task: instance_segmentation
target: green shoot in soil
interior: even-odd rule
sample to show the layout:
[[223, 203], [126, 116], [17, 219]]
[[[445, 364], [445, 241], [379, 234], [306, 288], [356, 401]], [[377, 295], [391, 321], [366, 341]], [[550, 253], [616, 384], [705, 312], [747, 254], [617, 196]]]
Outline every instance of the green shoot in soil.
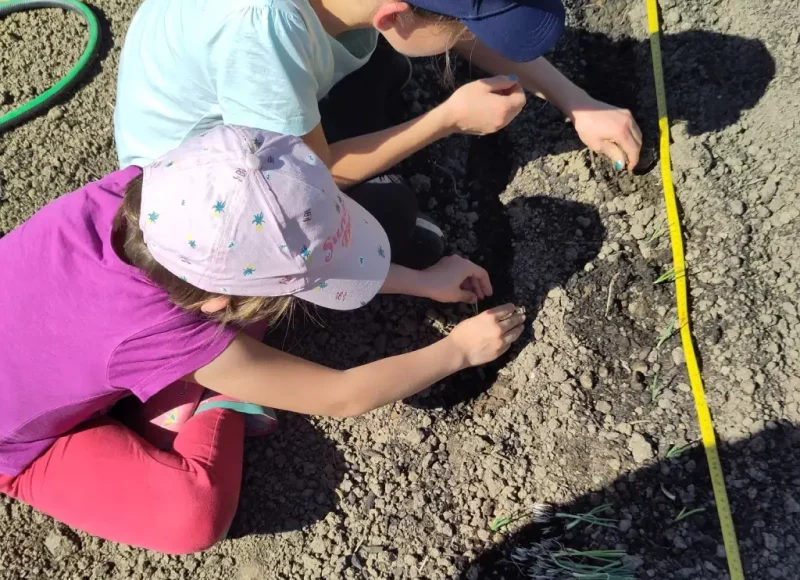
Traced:
[[680, 455], [685, 451], [689, 449], [694, 446], [695, 442], [691, 442], [684, 445], [678, 446], [680, 445], [675, 444], [667, 451], [666, 456], [668, 458], [672, 458], [676, 457]]
[[675, 281], [676, 277], [676, 272], [673, 267], [668, 270], [659, 276], [653, 283], [653, 285], [657, 285], [669, 281]]
[[587, 524], [590, 528], [593, 524], [603, 527], [617, 528], [618, 524], [618, 520], [597, 516], [610, 510], [611, 504], [605, 504], [595, 508], [584, 514], [575, 515], [557, 512], [553, 517], [572, 520], [565, 525], [565, 529], [569, 530], [582, 523]]
[[679, 514], [675, 517], [674, 522], [678, 522], [698, 513], [706, 512], [705, 508], [698, 508], [691, 510], [687, 511], [687, 507], [684, 507]]
[[514, 521], [514, 517], [497, 517], [489, 524], [489, 528], [492, 532], [496, 532], [503, 528], [507, 526]]
[[665, 224], [665, 220], [661, 220], [661, 221], [654, 231], [650, 238], [648, 240], [651, 244], [662, 236], [666, 231]]
[[[565, 525], [565, 530], [570, 530], [582, 523], [590, 527], [594, 525], [603, 527], [616, 528], [619, 520], [600, 516], [611, 509], [611, 504], [600, 505], [583, 514], [571, 514], [559, 512], [555, 512], [550, 505], [536, 503], [532, 509], [533, 521], [542, 524], [548, 524], [554, 519], [570, 520]], [[506, 527], [512, 523], [526, 516], [526, 511], [519, 511], [509, 516], [496, 517], [489, 525], [491, 532], [496, 532]]]
[[658, 372], [656, 372], [653, 378], [653, 380], [650, 388], [651, 402], [655, 402], [658, 398], [661, 393], [662, 388], [658, 381]]
[[659, 336], [659, 338], [655, 348], [657, 350], [670, 338], [674, 335], [677, 329], [678, 321], [677, 315], [662, 332]]

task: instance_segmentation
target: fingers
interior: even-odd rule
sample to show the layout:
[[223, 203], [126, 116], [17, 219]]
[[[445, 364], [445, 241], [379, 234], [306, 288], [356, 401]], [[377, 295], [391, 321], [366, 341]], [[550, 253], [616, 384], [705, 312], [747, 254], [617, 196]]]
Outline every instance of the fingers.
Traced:
[[517, 307], [513, 304], [508, 303], [503, 305], [495, 307], [491, 309], [486, 311], [485, 313], [493, 317], [498, 321], [510, 317], [515, 311]]
[[516, 313], [509, 317], [499, 321], [498, 324], [501, 329], [503, 333], [507, 333], [519, 327], [524, 323], [525, 319], [525, 313]]
[[485, 297], [493, 295], [493, 288], [488, 274], [485, 270], [481, 269], [482, 274], [477, 276], [473, 276], [473, 280], [480, 288], [480, 293]]
[[483, 291], [480, 284], [474, 276], [470, 276], [466, 281], [468, 287], [475, 295], [477, 300], [483, 300], [486, 296]]
[[503, 340], [504, 344], [508, 347], [519, 338], [524, 330], [525, 326], [521, 324], [506, 332], [503, 336]]
[[631, 172], [638, 163], [641, 146], [641, 141], [637, 142], [631, 129], [624, 134], [621, 140], [622, 141], [616, 144], [623, 150], [627, 159], [627, 169]]
[[611, 141], [603, 141], [598, 151], [609, 158], [617, 171], [623, 170], [627, 165], [627, 159], [625, 153], [618, 145]]
[[479, 299], [477, 295], [473, 291], [466, 289], [460, 289], [459, 301], [468, 304], [475, 304]]
[[632, 123], [631, 130], [634, 139], [638, 144], [641, 149], [641, 147], [643, 142], [643, 138], [642, 133], [638, 125], [634, 119], [632, 119], [631, 122]]

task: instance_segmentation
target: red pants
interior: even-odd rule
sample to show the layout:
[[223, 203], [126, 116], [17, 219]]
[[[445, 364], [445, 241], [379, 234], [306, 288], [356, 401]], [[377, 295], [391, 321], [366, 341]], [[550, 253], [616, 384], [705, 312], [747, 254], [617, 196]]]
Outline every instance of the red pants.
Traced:
[[237, 509], [242, 473], [244, 429], [244, 415], [224, 409], [212, 409], [195, 415], [181, 429], [174, 442], [174, 451], [161, 451], [116, 420], [105, 417], [86, 423], [61, 439], [17, 477], [0, 475], [0, 492], [24, 502], [70, 526], [108, 540], [172, 554], [192, 553], [209, 548], [225, 536]]

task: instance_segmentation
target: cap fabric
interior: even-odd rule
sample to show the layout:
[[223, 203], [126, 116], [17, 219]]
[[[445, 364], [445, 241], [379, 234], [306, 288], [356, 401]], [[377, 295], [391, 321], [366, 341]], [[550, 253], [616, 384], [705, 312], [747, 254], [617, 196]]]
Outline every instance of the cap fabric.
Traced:
[[411, 4], [420, 8], [459, 19], [471, 32], [485, 44], [511, 61], [520, 62], [532, 61], [541, 56], [554, 45], [563, 32], [565, 20], [565, 8], [560, 0], [423, 0], [411, 0]]
[[299, 138], [236, 126], [218, 126], [202, 135], [191, 138], [143, 170], [142, 199], [140, 223], [149, 252], [167, 270], [191, 284], [206, 291], [233, 296], [272, 296], [293, 295], [321, 306], [341, 310], [357, 308], [371, 300], [383, 286], [390, 264], [390, 245], [382, 226], [362, 207], [339, 190], [327, 168]]

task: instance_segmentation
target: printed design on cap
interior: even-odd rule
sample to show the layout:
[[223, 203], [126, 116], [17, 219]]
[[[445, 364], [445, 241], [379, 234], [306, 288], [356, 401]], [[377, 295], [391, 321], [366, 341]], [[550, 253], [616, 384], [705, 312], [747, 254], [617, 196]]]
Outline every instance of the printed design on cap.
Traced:
[[255, 224], [257, 230], [260, 230], [262, 228], [264, 221], [264, 216], [263, 212], [258, 212], [260, 213], [254, 214], [252, 221], [252, 224]]
[[307, 246], [304, 245], [302, 249], [301, 250], [300, 255], [303, 259], [304, 261], [309, 262], [310, 262], [312, 257], [310, 251]]
[[236, 247], [236, 243], [234, 241], [230, 241], [227, 246], [227, 249], [231, 250], [232, 249]]
[[217, 216], [224, 212], [225, 211], [226, 203], [220, 200], [215, 203], [213, 207], [214, 215]]
[[153, 211], [148, 214], [148, 221], [151, 223], [156, 223], [156, 222], [160, 216], [157, 212]]
[[188, 244], [192, 249], [196, 248], [196, 241], [191, 234], [188, 237]]
[[385, 258], [385, 254], [384, 250], [381, 245], [378, 245], [377, 250], [378, 255], [382, 258]]
[[248, 265], [243, 271], [243, 276], [251, 276], [255, 271], [255, 270], [254, 266], [250, 265]]
[[363, 266], [365, 262], [365, 258], [363, 256], [359, 256], [358, 259], [358, 261], [359, 265]]
[[325, 252], [324, 262], [328, 263], [332, 260], [337, 243], [343, 247], [349, 247], [352, 233], [352, 227], [351, 218], [346, 206], [339, 194], [338, 202], [334, 202], [337, 206], [337, 211], [340, 210], [340, 223], [334, 235], [327, 238], [323, 244], [323, 249]]
[[320, 281], [314, 288], [314, 290], [320, 290], [324, 289], [328, 287], [328, 284], [324, 281]]
[[174, 163], [173, 161], [169, 161], [166, 165], [165, 167], [167, 168], [171, 167]]

